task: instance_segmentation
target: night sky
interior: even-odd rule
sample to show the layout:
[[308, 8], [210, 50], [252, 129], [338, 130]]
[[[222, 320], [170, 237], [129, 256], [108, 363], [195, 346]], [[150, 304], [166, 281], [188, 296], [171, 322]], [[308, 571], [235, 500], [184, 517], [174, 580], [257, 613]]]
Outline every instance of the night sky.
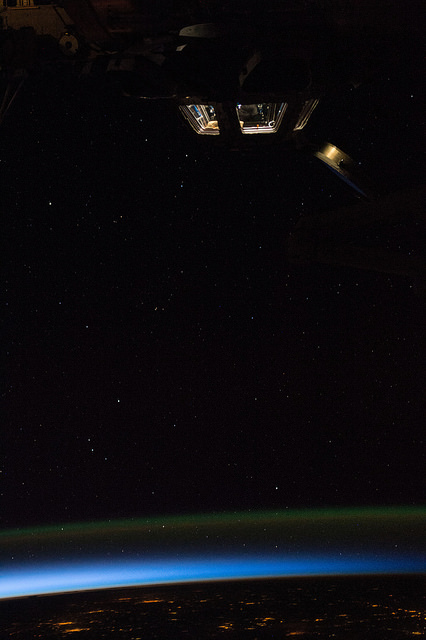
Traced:
[[[3, 254], [2, 263], [2, 338], [4, 347], [1, 508], [2, 528], [160, 515], [268, 509], [425, 504], [426, 455], [424, 429], [424, 297], [411, 277], [319, 264], [293, 265], [286, 256], [286, 239], [299, 218], [358, 203], [350, 189], [317, 161], [273, 145], [252, 154], [211, 147], [209, 140], [196, 138], [168, 102], [147, 103], [116, 96], [105, 88], [83, 85], [69, 74], [45, 70], [29, 80], [3, 126], [0, 156]], [[324, 100], [313, 115], [307, 132], [313, 140], [330, 140], [358, 159], [385, 195], [416, 186], [422, 181], [421, 147], [422, 112], [418, 70], [401, 65], [356, 90], [346, 89]], [[411, 216], [353, 231], [352, 244], [419, 253], [424, 227]]]

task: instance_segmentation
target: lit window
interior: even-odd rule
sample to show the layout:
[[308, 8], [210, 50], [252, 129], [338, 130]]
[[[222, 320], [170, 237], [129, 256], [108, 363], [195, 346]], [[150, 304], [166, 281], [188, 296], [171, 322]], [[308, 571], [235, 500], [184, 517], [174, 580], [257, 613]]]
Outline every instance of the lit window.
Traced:
[[219, 127], [214, 106], [210, 105], [185, 105], [179, 107], [184, 116], [196, 133], [206, 135], [219, 135]]
[[277, 132], [287, 107], [286, 103], [262, 103], [258, 104], [237, 104], [237, 114], [243, 134], [270, 133]]

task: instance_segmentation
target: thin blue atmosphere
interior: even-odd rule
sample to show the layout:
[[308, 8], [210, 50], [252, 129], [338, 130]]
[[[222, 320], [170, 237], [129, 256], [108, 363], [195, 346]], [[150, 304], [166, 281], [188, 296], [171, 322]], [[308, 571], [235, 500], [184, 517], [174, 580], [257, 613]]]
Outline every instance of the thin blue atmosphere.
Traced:
[[424, 507], [395, 507], [391, 508], [360, 508], [221, 513], [105, 521], [57, 525], [0, 532], [0, 556], [3, 569], [0, 578], [0, 598], [6, 598], [112, 588], [242, 579], [389, 574], [426, 574], [426, 543], [425, 539], [426, 511]]
[[367, 556], [359, 557], [308, 556], [295, 558], [282, 556], [276, 557], [236, 556], [198, 557], [185, 557], [181, 558], [171, 555], [166, 557], [129, 561], [107, 559], [103, 561], [72, 563], [53, 563], [35, 566], [22, 566], [16, 569], [8, 569], [0, 579], [0, 598], [4, 598], [100, 589], [115, 587], [141, 586], [242, 579], [267, 578], [364, 575], [381, 574], [421, 573], [425, 571], [424, 558], [416, 557], [409, 558], [398, 556], [392, 558]]

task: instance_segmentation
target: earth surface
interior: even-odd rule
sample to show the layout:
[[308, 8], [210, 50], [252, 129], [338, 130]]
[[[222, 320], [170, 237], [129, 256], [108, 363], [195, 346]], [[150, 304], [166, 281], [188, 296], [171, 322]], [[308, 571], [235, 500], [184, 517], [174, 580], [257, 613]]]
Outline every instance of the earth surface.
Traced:
[[252, 639], [297, 637], [311, 639], [331, 638], [400, 640], [412, 637], [426, 638], [426, 576], [405, 576], [384, 576], [324, 578], [298, 578], [273, 580], [239, 581], [118, 589], [6, 600], [0, 601], [0, 637], [27, 640], [38, 638], [72, 638], [96, 640], [117, 637], [127, 640], [160, 639], [244, 638]]

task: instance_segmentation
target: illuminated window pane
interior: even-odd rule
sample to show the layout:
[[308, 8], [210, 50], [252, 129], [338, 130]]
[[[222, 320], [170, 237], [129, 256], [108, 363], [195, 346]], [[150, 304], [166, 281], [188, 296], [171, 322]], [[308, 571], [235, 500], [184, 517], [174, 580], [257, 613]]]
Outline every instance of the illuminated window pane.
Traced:
[[179, 107], [182, 113], [196, 133], [204, 135], [219, 135], [219, 128], [214, 106], [210, 105], [187, 105]]
[[238, 104], [236, 109], [241, 128], [243, 134], [270, 133], [274, 133], [278, 130], [287, 107], [286, 103], [261, 103], [257, 104]]

